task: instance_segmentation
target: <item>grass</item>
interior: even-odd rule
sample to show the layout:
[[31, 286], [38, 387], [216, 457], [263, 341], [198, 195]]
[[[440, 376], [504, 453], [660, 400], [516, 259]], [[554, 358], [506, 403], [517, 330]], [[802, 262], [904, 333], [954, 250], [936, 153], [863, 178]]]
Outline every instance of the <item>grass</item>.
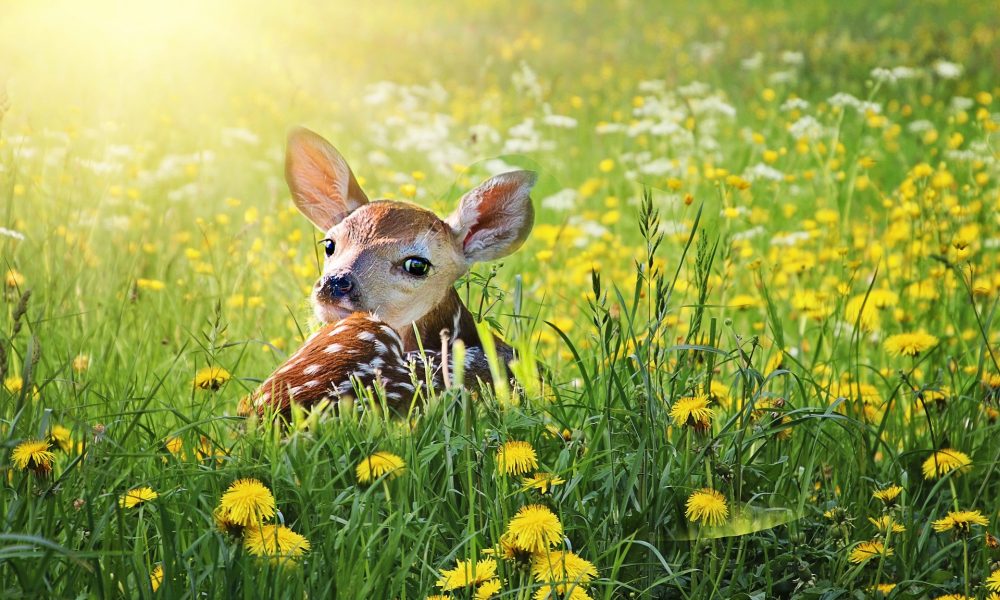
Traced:
[[[0, 121], [0, 352], [0, 597], [320, 597], [420, 599], [443, 592], [436, 582], [461, 560], [487, 561], [521, 507], [540, 503], [558, 515], [567, 548], [596, 566], [598, 575], [567, 598], [989, 598], [998, 522], [998, 279], [997, 16], [988, 3], [794, 5], [727, 1], [720, 6], [551, 2], [534, 6], [471, 2], [406, 5], [372, 1], [364, 8], [181, 3], [173, 8], [14, 4], [0, 26], [0, 47], [11, 73]], [[287, 430], [235, 417], [236, 404], [315, 328], [305, 298], [319, 270], [318, 236], [292, 206], [281, 178], [284, 131], [301, 122], [331, 139], [348, 158], [370, 196], [410, 199], [443, 213], [490, 172], [518, 165], [539, 170], [536, 229], [524, 247], [501, 265], [481, 266], [458, 285], [469, 308], [521, 350], [524, 396], [500, 399], [451, 390], [429, 399], [409, 420], [366, 413], [299, 415]], [[232, 482], [255, 477], [273, 492], [280, 522], [309, 541], [303, 556], [274, 561], [250, 555], [239, 538], [220, 531], [212, 514]], [[537, 454], [538, 470], [563, 480], [546, 494], [499, 470], [497, 452], [508, 441], [527, 441]], [[524, 563], [499, 559], [500, 598], [546, 597]], [[728, 514], [720, 527], [690, 521], [686, 510], [690, 495], [707, 487], [722, 493]], [[363, 486], [355, 467], [376, 450], [399, 455], [406, 471]], [[50, 438], [55, 457], [48, 475], [15, 464], [19, 443]], [[987, 523], [937, 532], [931, 524], [958, 510], [979, 511]], [[924, 331], [935, 338], [912, 356], [895, 352], [895, 335]], [[941, 448], [963, 452], [971, 463], [928, 478]], [[134, 508], [120, 506], [122, 494], [145, 485], [159, 496]], [[226, 370], [218, 390], [192, 385], [207, 366]], [[677, 416], [685, 401], [706, 402], [711, 418]], [[887, 533], [870, 521], [887, 515], [906, 530]], [[892, 503], [872, 496], [892, 484], [902, 491]], [[869, 542], [885, 549], [854, 562]], [[447, 593], [471, 599], [472, 586]]]

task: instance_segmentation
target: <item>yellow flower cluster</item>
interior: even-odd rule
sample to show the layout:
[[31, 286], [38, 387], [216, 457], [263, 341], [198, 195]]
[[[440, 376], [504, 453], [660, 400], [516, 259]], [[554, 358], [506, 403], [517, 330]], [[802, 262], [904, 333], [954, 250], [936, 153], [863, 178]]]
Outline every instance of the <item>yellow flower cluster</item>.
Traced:
[[270, 559], [274, 563], [291, 564], [306, 553], [310, 548], [309, 540], [284, 525], [266, 523], [273, 518], [276, 512], [276, 504], [275, 499], [269, 488], [256, 479], [248, 478], [235, 481], [222, 496], [219, 504], [213, 514], [217, 525], [222, 532], [242, 537], [243, 545], [251, 555]]

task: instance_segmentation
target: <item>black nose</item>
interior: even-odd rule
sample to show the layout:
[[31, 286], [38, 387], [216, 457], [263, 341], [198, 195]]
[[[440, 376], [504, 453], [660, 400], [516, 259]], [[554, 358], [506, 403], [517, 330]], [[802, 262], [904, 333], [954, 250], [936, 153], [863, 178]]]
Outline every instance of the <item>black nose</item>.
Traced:
[[331, 276], [326, 279], [324, 286], [326, 292], [333, 298], [340, 298], [346, 296], [355, 288], [353, 280], [348, 274], [344, 276]]

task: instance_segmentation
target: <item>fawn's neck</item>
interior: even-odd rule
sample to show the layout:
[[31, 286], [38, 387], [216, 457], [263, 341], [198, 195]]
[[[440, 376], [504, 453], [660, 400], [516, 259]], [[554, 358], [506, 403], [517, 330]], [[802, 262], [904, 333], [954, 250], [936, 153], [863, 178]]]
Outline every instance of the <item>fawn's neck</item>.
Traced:
[[[420, 337], [420, 342], [425, 350], [442, 351], [442, 331], [446, 331], [448, 335], [443, 338], [449, 342], [461, 339], [467, 348], [481, 345], [474, 317], [462, 302], [456, 290], [452, 289], [446, 295], [443, 301], [436, 306], [416, 323], [416, 329]], [[400, 332], [404, 344], [404, 348], [407, 352], [419, 350], [417, 340], [412, 327]]]

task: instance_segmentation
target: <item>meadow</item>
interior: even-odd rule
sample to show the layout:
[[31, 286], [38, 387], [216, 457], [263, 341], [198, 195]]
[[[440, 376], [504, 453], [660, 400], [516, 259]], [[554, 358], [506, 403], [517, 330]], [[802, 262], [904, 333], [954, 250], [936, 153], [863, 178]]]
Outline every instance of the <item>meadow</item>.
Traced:
[[[0, 10], [0, 476], [0, 597], [6, 598], [745, 599], [797, 598], [1000, 599], [1000, 327], [1000, 13], [993, 2], [663, 2], [564, 0], [528, 4], [482, 0], [344, 3], [96, 2], [7, 2]], [[490, 175], [519, 167], [538, 171], [535, 228], [522, 249], [501, 262], [478, 267], [458, 284], [472, 312], [518, 349], [523, 367], [519, 395], [441, 391], [398, 419], [373, 411], [295, 413], [287, 426], [236, 416], [236, 405], [317, 327], [306, 300], [323, 262], [319, 232], [295, 210], [283, 179], [284, 135], [302, 124], [331, 140], [348, 159], [370, 197], [409, 200], [446, 215], [464, 192]]]

